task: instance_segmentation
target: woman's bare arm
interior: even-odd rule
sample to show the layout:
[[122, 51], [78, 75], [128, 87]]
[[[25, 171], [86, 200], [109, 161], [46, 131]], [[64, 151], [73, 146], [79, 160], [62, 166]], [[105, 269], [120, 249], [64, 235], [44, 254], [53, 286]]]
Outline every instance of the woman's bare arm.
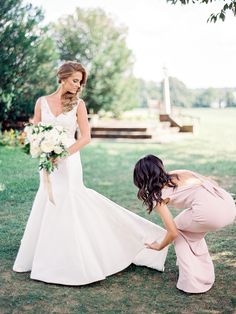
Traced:
[[33, 124], [37, 125], [40, 121], [41, 123], [41, 102], [40, 97], [36, 102], [34, 110], [34, 113]]
[[80, 132], [80, 138], [72, 145], [68, 148], [68, 151], [70, 155], [74, 154], [75, 153], [90, 142], [91, 138], [90, 131], [90, 127], [89, 125], [87, 111], [84, 101], [81, 100], [78, 106], [77, 111], [77, 121], [79, 126]]
[[165, 202], [161, 202], [163, 203], [159, 204], [155, 207], [157, 212], [158, 212], [161, 217], [164, 224], [166, 228], [167, 232], [165, 237], [162, 241], [161, 243], [154, 242], [150, 244], [146, 244], [147, 246], [148, 247], [152, 249], [161, 250], [170, 244], [178, 235], [178, 230], [176, 226], [172, 216]]

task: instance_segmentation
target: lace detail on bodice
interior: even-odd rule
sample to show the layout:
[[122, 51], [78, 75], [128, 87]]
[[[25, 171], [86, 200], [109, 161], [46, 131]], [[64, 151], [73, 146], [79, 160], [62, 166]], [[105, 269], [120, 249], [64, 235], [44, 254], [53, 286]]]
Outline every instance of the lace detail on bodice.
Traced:
[[77, 114], [77, 108], [81, 100], [79, 99], [77, 104], [71, 111], [59, 114], [58, 116], [54, 116], [48, 104], [46, 97], [42, 97], [41, 100], [41, 122], [54, 125], [58, 125], [62, 126], [68, 130], [68, 134], [70, 138], [74, 138], [75, 137], [75, 133], [78, 126], [77, 121], [77, 117], [76, 112]]

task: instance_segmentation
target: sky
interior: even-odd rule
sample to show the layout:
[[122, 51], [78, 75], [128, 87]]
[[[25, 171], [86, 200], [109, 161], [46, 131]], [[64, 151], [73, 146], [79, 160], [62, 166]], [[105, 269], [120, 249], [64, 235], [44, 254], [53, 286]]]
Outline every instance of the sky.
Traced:
[[119, 25], [124, 25], [128, 27], [127, 45], [133, 52], [135, 58], [134, 71], [134, 75], [141, 78], [158, 82], [163, 79], [163, 67], [166, 67], [169, 75], [177, 78], [184, 82], [188, 88], [225, 87], [236, 87], [236, 19], [230, 12], [226, 17], [225, 22], [207, 23], [207, 19], [212, 12], [218, 12], [222, 5], [223, 1], [218, 1], [210, 5], [198, 4], [185, 6], [168, 4], [165, 0], [65, 0], [58, 1], [52, 0], [30, 0], [32, 4], [43, 8], [47, 22], [55, 21], [61, 16], [73, 13], [76, 7], [87, 9], [99, 7], [106, 11], [115, 21]]

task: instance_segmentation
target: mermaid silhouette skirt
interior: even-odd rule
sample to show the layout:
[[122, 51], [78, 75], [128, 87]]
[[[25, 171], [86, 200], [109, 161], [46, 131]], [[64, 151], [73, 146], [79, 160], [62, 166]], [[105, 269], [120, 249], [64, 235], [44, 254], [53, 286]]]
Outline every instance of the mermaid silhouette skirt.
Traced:
[[69, 285], [82, 285], [101, 280], [110, 275], [120, 271], [132, 263], [153, 268], [163, 272], [167, 249], [160, 252], [145, 248], [144, 242], [161, 241], [165, 235], [166, 231], [157, 225], [125, 209], [93, 190], [85, 187], [82, 180], [82, 167], [80, 161], [80, 154], [76, 153], [59, 164], [59, 168], [50, 175], [53, 195], [55, 205], [49, 200], [42, 173], [40, 173], [40, 184], [22, 240], [18, 254], [13, 267], [14, 271], [19, 272], [31, 271], [31, 278], [45, 282]]

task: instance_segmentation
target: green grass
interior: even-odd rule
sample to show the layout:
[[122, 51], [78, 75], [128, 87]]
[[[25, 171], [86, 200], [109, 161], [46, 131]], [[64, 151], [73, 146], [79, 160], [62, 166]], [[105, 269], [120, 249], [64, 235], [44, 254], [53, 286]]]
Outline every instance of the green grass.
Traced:
[[[215, 313], [233, 313], [236, 304], [235, 289], [235, 247], [234, 240], [235, 226], [229, 226], [217, 232], [207, 235], [207, 242], [214, 261], [216, 273], [216, 281], [214, 286], [207, 294], [193, 295], [187, 295], [177, 290], [175, 286], [178, 275], [173, 247], [170, 247], [164, 274], [144, 267], [137, 267], [132, 265], [125, 270], [108, 278], [103, 281], [86, 286], [74, 287], [47, 284], [31, 280], [28, 273], [21, 274], [12, 272], [12, 267], [38, 185], [37, 161], [31, 159], [18, 149], [0, 147], [0, 191], [1, 238], [0, 242], [1, 272], [1, 306], [0, 313], [111, 313]], [[212, 175], [223, 187], [236, 194], [236, 146], [235, 142], [236, 134], [235, 120], [236, 116], [236, 110], [231, 109], [223, 110], [197, 109], [191, 110], [191, 114], [200, 117], [199, 132], [193, 138], [175, 143], [161, 144], [96, 143], [92, 143], [81, 151], [84, 173], [84, 179], [86, 186], [92, 188], [123, 206], [157, 223], [161, 223], [159, 217], [154, 214], [149, 216], [136, 198], [136, 190], [132, 182], [132, 172], [135, 162], [142, 156], [149, 153], [155, 154], [163, 159], [168, 170], [184, 168], [191, 169], [207, 175]]]

